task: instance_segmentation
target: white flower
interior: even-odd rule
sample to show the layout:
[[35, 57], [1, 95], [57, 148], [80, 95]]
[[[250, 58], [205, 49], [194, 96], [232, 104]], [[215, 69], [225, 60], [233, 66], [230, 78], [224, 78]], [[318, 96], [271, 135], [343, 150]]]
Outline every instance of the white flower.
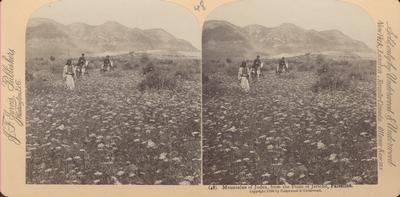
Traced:
[[234, 128], [236, 127], [234, 126], [232, 127], [226, 131], [234, 132], [238, 129]]
[[192, 181], [194, 180], [194, 177], [192, 176], [187, 176], [186, 175], [185, 180]]
[[265, 177], [270, 177], [272, 175], [268, 173], [266, 173], [260, 176]]
[[317, 148], [320, 149], [325, 149], [326, 145], [325, 147], [325, 143], [324, 145], [320, 140], [317, 144]]
[[362, 177], [358, 176], [355, 177], [354, 178], [353, 176], [352, 181], [360, 183], [358, 182], [361, 182], [363, 180]]
[[161, 153], [159, 157], [160, 160], [166, 160], [167, 158], [166, 159], [167, 153]]
[[121, 185], [121, 181], [120, 183], [119, 181], [116, 177], [112, 176], [111, 178], [114, 183], [114, 184], [119, 185]]
[[171, 159], [174, 161], [181, 162], [181, 159], [179, 157], [175, 157]]
[[150, 138], [147, 142], [147, 148], [156, 148], [156, 145]]
[[163, 181], [161, 180], [157, 180], [157, 182], [156, 180], [154, 184], [157, 185], [161, 184]]
[[64, 130], [65, 128], [66, 127], [62, 124], [58, 127], [56, 128], [59, 130]]
[[188, 185], [192, 184], [188, 181], [183, 181], [178, 184], [180, 185]]
[[337, 154], [334, 154], [334, 153], [330, 155], [329, 160], [331, 161], [336, 160], [336, 158]]
[[121, 176], [126, 173], [123, 171], [118, 171], [117, 174], [117, 176]]

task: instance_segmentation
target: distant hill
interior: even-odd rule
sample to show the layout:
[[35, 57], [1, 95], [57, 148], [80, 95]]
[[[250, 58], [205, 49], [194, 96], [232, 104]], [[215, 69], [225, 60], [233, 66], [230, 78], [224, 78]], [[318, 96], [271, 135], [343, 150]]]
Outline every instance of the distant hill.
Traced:
[[203, 52], [203, 58], [208, 59], [231, 58], [254, 58], [258, 53], [264, 57], [292, 56], [310, 53], [318, 53], [335, 56], [349, 56], [371, 58], [375, 56], [375, 52], [364, 43], [353, 39], [337, 30], [318, 31], [314, 30], [307, 30], [293, 24], [285, 23], [276, 27], [267, 27], [259, 25], [252, 25], [240, 27], [226, 21], [214, 20], [205, 22], [203, 29]]
[[44, 18], [33, 18], [29, 20], [26, 31], [27, 58], [39, 57], [60, 56], [64, 57], [73, 56], [77, 56], [82, 53], [86, 53], [90, 55], [103, 54], [109, 53], [112, 54], [125, 53], [133, 51], [137, 51], [158, 50], [175, 52], [179, 51], [188, 52], [194, 52], [199, 51], [192, 44], [185, 40], [179, 39], [162, 29], [156, 29], [142, 30], [138, 28], [130, 28], [116, 22], [109, 22], [96, 26], [90, 25], [83, 23], [76, 23], [65, 25], [59, 23], [53, 20]]

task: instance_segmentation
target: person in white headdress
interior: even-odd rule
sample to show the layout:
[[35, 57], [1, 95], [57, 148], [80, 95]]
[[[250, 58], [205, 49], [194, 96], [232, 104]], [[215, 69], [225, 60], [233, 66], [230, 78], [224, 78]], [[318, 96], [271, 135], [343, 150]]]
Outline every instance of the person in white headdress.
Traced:
[[257, 77], [260, 78], [261, 74], [261, 69], [263, 68], [264, 64], [262, 61], [261, 64], [257, 69]]
[[72, 60], [70, 59], [68, 59], [66, 65], [64, 66], [63, 73], [63, 77], [65, 81], [66, 85], [66, 88], [69, 90], [74, 90], [75, 88], [75, 79], [74, 81], [75, 74], [75, 70], [73, 65], [72, 64]]
[[238, 76], [238, 80], [240, 80], [240, 85], [242, 89], [246, 92], [248, 92], [250, 91], [249, 80], [249, 75], [250, 71], [248, 67], [247, 69], [246, 60], [245, 62], [244, 60], [239, 68]]
[[84, 77], [89, 75], [87, 68], [88, 70], [88, 66], [89, 62], [88, 60], [85, 60], [85, 63], [82, 68], [82, 78], [86, 78]]

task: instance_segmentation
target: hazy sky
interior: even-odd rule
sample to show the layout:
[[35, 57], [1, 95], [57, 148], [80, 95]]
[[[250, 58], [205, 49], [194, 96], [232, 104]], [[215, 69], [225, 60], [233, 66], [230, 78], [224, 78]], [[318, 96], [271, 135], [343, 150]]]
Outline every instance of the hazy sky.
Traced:
[[226, 20], [236, 25], [243, 26], [253, 24], [258, 24], [269, 27], [273, 27], [278, 26], [283, 23], [292, 23], [297, 25], [306, 29], [314, 29], [318, 31], [332, 29], [336, 29], [341, 31], [354, 39], [362, 41], [374, 50], [376, 43], [376, 33], [374, 21], [365, 11], [356, 5], [350, 4], [337, 0], [239, 0], [239, 1], [227, 4], [216, 9], [210, 14], [207, 20], [213, 19]]
[[68, 24], [76, 22], [83, 22], [92, 25], [98, 25], [108, 21], [115, 21], [132, 28], [137, 27], [141, 29], [162, 28], [177, 37], [191, 42], [196, 48], [201, 49], [201, 32], [200, 27], [195, 17], [186, 9], [178, 5], [159, 0], [61, 0], [44, 6], [34, 12], [31, 17], [41, 17], [50, 18], [63, 24]]

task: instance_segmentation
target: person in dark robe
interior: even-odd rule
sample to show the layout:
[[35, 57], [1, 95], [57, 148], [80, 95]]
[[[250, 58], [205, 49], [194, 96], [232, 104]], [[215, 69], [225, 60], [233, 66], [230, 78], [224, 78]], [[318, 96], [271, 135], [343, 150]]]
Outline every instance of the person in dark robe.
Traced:
[[103, 72], [110, 71], [111, 67], [111, 62], [110, 57], [111, 56], [107, 55], [103, 62], [103, 66], [102, 70]]
[[286, 62], [285, 57], [282, 57], [279, 61], [277, 70], [277, 74], [280, 74], [286, 71], [287, 67], [287, 63]]
[[85, 54], [82, 53], [80, 58], [78, 60], [76, 67], [76, 78], [81, 78], [82, 74], [82, 70], [83, 66], [85, 66], [86, 63]]
[[253, 62], [251, 69], [251, 78], [253, 79], [257, 76], [257, 72], [261, 66], [261, 62], [260, 57], [258, 54], [256, 58]]

